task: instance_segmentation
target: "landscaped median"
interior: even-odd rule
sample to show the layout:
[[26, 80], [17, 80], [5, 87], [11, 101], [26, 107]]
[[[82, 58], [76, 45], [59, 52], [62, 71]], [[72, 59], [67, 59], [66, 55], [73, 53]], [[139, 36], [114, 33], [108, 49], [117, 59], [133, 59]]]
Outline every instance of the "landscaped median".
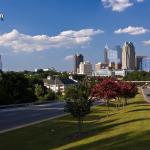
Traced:
[[135, 98], [130, 100], [128, 105], [123, 109], [117, 109], [114, 107], [110, 107], [109, 117], [107, 117], [107, 108], [104, 106], [97, 106], [91, 109], [93, 112], [86, 117], [84, 122], [83, 133], [79, 139], [76, 135], [77, 129], [77, 122], [70, 116], [63, 117], [31, 126], [9, 132], [0, 135], [0, 150], [57, 150], [103, 150], [150, 150], [150, 105], [145, 102], [141, 94], [138, 94]]

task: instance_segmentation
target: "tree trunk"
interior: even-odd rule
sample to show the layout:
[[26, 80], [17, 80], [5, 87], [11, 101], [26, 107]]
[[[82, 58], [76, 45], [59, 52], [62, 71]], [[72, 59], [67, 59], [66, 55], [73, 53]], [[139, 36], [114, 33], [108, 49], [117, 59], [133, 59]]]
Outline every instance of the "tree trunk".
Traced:
[[125, 98], [125, 105], [129, 104], [127, 102], [127, 98]]
[[107, 117], [109, 117], [109, 101], [107, 99], [106, 103], [107, 107]]
[[80, 137], [82, 130], [82, 123], [81, 116], [78, 116], [78, 136]]

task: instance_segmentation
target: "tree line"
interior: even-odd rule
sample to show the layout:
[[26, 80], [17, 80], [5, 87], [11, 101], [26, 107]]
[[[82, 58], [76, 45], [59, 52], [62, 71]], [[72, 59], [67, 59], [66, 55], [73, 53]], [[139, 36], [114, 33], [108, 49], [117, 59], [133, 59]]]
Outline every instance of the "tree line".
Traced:
[[124, 78], [124, 80], [125, 80], [128, 81], [126, 80], [131, 81], [150, 81], [150, 72], [140, 71], [133, 71], [135, 72], [131, 72], [127, 74]]
[[15, 104], [22, 103], [26, 103], [39, 101], [46, 100], [52, 100], [56, 97], [55, 96], [54, 92], [49, 89], [48, 90], [45, 86], [44, 88], [43, 80], [42, 79], [37, 77], [38, 76], [27, 75], [24, 73], [13, 72], [9, 72], [5, 73], [1, 72], [0, 75], [0, 105]]

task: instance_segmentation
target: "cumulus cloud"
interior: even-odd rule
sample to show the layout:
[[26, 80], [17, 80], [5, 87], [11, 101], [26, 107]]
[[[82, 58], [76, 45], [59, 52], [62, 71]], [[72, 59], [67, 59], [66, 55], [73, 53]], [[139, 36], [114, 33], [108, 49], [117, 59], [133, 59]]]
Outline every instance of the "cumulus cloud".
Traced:
[[[134, 5], [134, 1], [132, 0], [101, 0], [102, 3], [105, 8], [112, 8], [112, 11], [122, 12], [123, 11], [130, 7], [132, 7]], [[142, 2], [145, 0], [137, 0], [137, 2]]]
[[0, 35], [0, 46], [11, 48], [14, 52], [21, 52], [21, 51], [25, 52], [42, 51], [47, 49], [56, 48], [66, 48], [76, 46], [82, 46], [90, 41], [94, 35], [100, 34], [104, 32], [103, 31], [99, 29], [96, 30], [92, 29], [84, 29], [77, 31], [72, 30], [64, 31], [59, 34], [55, 36], [41, 35], [36, 35], [34, 36], [21, 33], [15, 29], [14, 28], [11, 32]]
[[150, 45], [150, 40], [146, 40], [148, 41], [143, 41], [143, 44], [147, 46], [148, 45]]
[[133, 2], [132, 4], [129, 0], [101, 0], [105, 8], [110, 8], [111, 7], [113, 11], [121, 12], [128, 8], [129, 7], [133, 6]]
[[129, 26], [126, 28], [121, 29], [121, 28], [113, 32], [116, 34], [122, 34], [125, 33], [123, 34], [137, 35], [144, 34], [149, 32], [149, 30], [142, 27], [139, 27]]
[[144, 2], [144, 0], [137, 0], [137, 2]]
[[72, 61], [74, 59], [74, 55], [69, 55], [65, 57], [65, 60], [68, 61]]

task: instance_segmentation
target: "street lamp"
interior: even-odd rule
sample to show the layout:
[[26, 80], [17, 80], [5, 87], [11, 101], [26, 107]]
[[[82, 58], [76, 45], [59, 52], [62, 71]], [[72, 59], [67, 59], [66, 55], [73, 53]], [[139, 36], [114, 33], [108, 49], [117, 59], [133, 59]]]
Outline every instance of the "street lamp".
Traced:
[[56, 80], [58, 76], [59, 75], [53, 75], [55, 78], [55, 100], [56, 98], [56, 87], [57, 83], [56, 85]]

